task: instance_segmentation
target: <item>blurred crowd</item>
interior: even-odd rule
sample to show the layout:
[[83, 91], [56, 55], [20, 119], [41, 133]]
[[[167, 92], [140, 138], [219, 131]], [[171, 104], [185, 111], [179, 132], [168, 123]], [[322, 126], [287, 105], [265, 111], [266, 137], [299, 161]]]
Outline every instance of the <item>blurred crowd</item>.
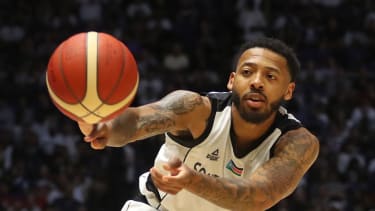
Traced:
[[138, 63], [141, 81], [134, 106], [157, 100], [171, 90], [184, 89], [202, 92], [211, 91], [225, 91], [229, 74], [233, 69], [232, 60], [239, 46], [249, 38], [259, 36], [279, 37], [295, 49], [302, 64], [302, 70], [297, 82], [295, 97], [287, 106], [305, 125], [319, 137], [321, 144], [321, 151], [317, 161], [293, 194], [270, 210], [277, 211], [295, 210], [314, 211], [375, 211], [375, 2], [371, 0], [286, 0], [282, 1], [262, 0], [153, 0], [135, 0], [131, 1], [113, 0], [68, 0], [60, 1], [38, 0], [1, 0], [0, 6], [0, 210], [9, 211], [77, 211], [98, 211], [119, 210], [125, 201], [136, 196], [138, 175], [150, 168], [163, 137], [158, 136], [119, 148], [110, 148], [100, 151], [92, 150], [83, 140], [76, 123], [61, 114], [51, 103], [45, 84], [45, 73], [49, 57], [58, 44], [73, 34], [92, 30], [109, 33], [123, 41], [133, 53]]

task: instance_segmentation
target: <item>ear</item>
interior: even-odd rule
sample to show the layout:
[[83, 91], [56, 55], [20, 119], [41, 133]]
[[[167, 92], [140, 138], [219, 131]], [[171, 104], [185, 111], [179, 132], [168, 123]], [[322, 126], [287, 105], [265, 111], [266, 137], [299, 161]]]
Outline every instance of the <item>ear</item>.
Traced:
[[295, 87], [295, 82], [290, 82], [288, 85], [287, 89], [284, 96], [284, 100], [286, 100], [287, 101], [292, 99], [293, 94]]
[[232, 91], [234, 80], [235, 75], [236, 73], [235, 72], [231, 72], [230, 77], [229, 75], [229, 79], [227, 85], [228, 90]]

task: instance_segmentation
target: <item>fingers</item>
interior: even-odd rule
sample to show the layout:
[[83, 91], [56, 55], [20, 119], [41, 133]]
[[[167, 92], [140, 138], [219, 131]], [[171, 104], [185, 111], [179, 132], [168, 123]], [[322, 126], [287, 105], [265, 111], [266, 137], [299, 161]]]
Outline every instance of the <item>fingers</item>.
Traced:
[[107, 140], [105, 139], [96, 139], [90, 142], [91, 149], [92, 148], [96, 150], [101, 150], [105, 148], [107, 143]]
[[178, 158], [174, 157], [172, 158], [168, 161], [169, 162], [165, 164], [164, 163], [163, 168], [166, 170], [170, 172], [172, 176], [176, 176], [177, 175], [179, 171], [178, 168], [182, 165], [182, 161]]
[[150, 169], [151, 176], [154, 183], [161, 191], [171, 194], [176, 194], [180, 191], [182, 190], [182, 186], [177, 182], [176, 181], [172, 182], [171, 178], [169, 176], [165, 176], [163, 175], [154, 168]]
[[92, 125], [85, 123], [78, 123], [80, 128], [82, 132], [85, 136], [83, 141], [90, 143], [91, 148], [98, 150], [104, 149], [106, 147], [108, 140], [108, 128], [105, 123], [101, 123], [93, 125]]
[[90, 135], [95, 129], [96, 125], [89, 124], [84, 122], [78, 122], [79, 129], [80, 129], [82, 133], [86, 136]]
[[178, 158], [176, 157], [171, 158], [168, 162], [168, 165], [172, 168], [177, 168], [181, 166], [182, 165], [182, 161]]

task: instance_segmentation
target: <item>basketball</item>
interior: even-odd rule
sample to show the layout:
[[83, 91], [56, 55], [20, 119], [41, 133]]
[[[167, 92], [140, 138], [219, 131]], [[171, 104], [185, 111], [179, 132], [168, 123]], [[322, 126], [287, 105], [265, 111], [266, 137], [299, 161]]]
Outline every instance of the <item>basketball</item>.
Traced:
[[92, 124], [110, 120], [129, 107], [135, 97], [138, 88], [139, 78], [137, 65], [134, 57], [131, 52], [124, 43], [111, 35], [106, 33], [90, 31], [76, 34], [70, 37], [57, 46], [49, 59], [46, 74], [46, 83], [49, 95], [55, 106], [66, 116], [75, 121], [80, 121]]

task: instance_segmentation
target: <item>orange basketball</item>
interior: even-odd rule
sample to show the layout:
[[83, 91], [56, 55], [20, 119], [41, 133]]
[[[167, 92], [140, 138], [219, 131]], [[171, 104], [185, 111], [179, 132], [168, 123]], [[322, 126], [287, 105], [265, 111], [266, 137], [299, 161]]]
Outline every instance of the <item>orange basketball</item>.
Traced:
[[137, 91], [139, 80], [137, 65], [133, 55], [123, 43], [109, 34], [95, 32], [91, 32], [75, 34], [60, 44], [55, 50], [49, 60], [46, 76], [46, 83], [50, 97], [57, 108], [68, 117], [76, 121], [81, 121], [92, 124], [111, 119], [127, 108], [131, 103], [135, 96]]

